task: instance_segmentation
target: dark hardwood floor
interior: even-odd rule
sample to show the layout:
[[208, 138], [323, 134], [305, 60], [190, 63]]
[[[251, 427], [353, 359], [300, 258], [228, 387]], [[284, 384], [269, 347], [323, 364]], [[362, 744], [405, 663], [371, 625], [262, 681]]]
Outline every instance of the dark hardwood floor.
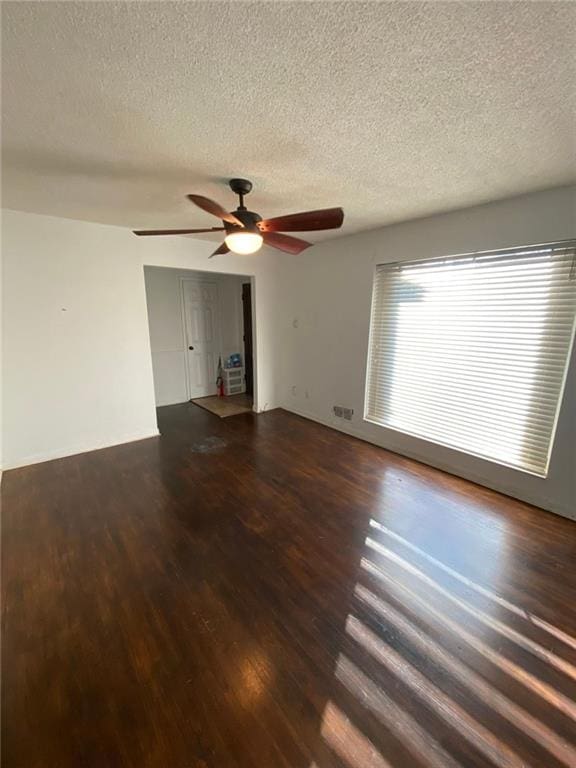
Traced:
[[281, 411], [219, 419], [191, 404], [159, 409], [161, 437], [7, 472], [3, 479], [3, 628], [2, 748], [4, 768], [455, 768], [576, 766], [576, 527], [573, 523]]

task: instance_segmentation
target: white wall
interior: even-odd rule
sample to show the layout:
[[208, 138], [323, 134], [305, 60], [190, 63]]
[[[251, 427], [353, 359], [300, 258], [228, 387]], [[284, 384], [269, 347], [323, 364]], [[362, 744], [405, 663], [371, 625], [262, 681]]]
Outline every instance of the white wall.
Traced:
[[2, 290], [3, 272], [3, 267], [2, 250], [0, 247], [0, 483], [2, 478], [3, 456], [3, 442], [2, 438], [3, 430], [3, 365], [3, 350], [2, 352], [3, 336], [2, 332], [3, 324], [3, 294]]
[[[400, 453], [413, 457], [562, 514], [576, 518], [576, 360], [573, 352], [548, 478], [542, 479], [362, 421], [373, 272], [376, 264], [391, 261], [429, 257], [565, 239], [576, 236], [575, 198], [576, 188], [561, 188], [545, 192], [397, 225], [323, 243], [282, 264], [281, 280], [283, 288], [277, 364], [280, 404], [286, 408]], [[333, 404], [354, 408], [353, 422], [347, 422], [333, 416]]]
[[3, 211], [2, 231], [4, 323], [3, 328], [3, 454], [4, 469], [153, 435], [157, 431], [143, 266], [151, 265], [255, 276], [256, 352], [259, 363], [255, 391], [257, 409], [264, 410], [275, 406], [274, 351], [274, 315], [277, 302], [276, 253], [266, 250], [250, 256], [227, 255], [207, 260], [215, 244], [181, 237], [137, 239], [126, 229], [11, 211]]
[[160, 406], [184, 402], [189, 399], [186, 383], [187, 346], [183, 331], [181, 278], [207, 277], [216, 282], [218, 288], [219, 320], [221, 335], [221, 345], [218, 352], [223, 361], [230, 355], [236, 352], [243, 354], [242, 284], [251, 278], [232, 275], [216, 275], [198, 271], [145, 267], [145, 278], [156, 404]]
[[242, 284], [251, 281], [246, 276], [226, 275], [220, 275], [218, 281], [220, 312], [221, 338], [221, 352], [223, 361], [232, 354], [240, 353], [244, 359], [244, 346], [243, 335], [244, 327], [242, 293]]

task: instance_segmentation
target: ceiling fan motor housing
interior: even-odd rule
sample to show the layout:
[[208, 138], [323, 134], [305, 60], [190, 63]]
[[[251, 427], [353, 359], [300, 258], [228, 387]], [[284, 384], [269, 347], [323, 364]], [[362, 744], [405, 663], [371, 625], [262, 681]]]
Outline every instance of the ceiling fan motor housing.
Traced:
[[237, 210], [231, 212], [235, 217], [241, 221], [244, 225], [244, 229], [224, 221], [223, 223], [227, 233], [230, 233], [236, 231], [243, 231], [261, 233], [256, 224], [263, 219], [259, 214], [239, 207]]

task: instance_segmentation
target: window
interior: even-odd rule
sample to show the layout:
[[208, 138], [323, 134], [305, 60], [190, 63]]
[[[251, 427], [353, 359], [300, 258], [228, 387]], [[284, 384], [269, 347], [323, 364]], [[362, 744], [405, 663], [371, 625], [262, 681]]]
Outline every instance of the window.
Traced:
[[377, 265], [374, 283], [366, 394], [365, 418], [378, 424], [546, 477], [553, 436], [572, 341], [576, 306], [576, 241], [420, 261]]

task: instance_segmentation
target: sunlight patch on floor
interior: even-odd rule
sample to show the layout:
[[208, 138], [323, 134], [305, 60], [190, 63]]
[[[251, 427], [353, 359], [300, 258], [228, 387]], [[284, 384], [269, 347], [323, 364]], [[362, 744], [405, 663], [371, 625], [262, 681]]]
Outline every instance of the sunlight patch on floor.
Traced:
[[[560, 655], [561, 649], [550, 650], [544, 637], [541, 642], [522, 633], [517, 619], [515, 629], [499, 618], [476, 606], [460, 594], [455, 594], [401, 555], [368, 536], [365, 540], [366, 552], [376, 559], [383, 556], [382, 568], [366, 556], [361, 558], [360, 572], [375, 578], [373, 590], [358, 581], [353, 592], [358, 610], [348, 613], [344, 628], [353, 649], [357, 648], [362, 668], [342, 652], [338, 656], [334, 677], [384, 728], [382, 738], [387, 734], [421, 764], [433, 768], [464, 768], [448, 751], [448, 743], [438, 739], [396, 700], [398, 695], [410, 697], [411, 706], [417, 702], [445, 724], [461, 740], [500, 768], [526, 768], [526, 759], [492, 731], [491, 720], [486, 724], [446, 692], [446, 686], [433, 683], [428, 671], [432, 667], [441, 674], [440, 679], [456, 681], [456, 689], [467, 690], [467, 696], [480, 702], [565, 766], [576, 766], [576, 748], [521, 704], [497, 688], [498, 681], [508, 676], [525, 688], [527, 698], [534, 695], [576, 722], [576, 704], [568, 697], [522, 665], [508, 658], [500, 641], [493, 646], [481, 627], [512, 643], [566, 677], [576, 680], [576, 667]], [[393, 767], [373, 742], [355, 726], [334, 701], [330, 699], [323, 713], [321, 735], [327, 746], [350, 768], [402, 768], [395, 763]], [[529, 623], [532, 633], [540, 629], [565, 645], [576, 648], [576, 639], [553, 625], [528, 613], [524, 609], [459, 573], [376, 521], [370, 520], [371, 529], [387, 536], [449, 575], [468, 590], [472, 599], [476, 594]], [[461, 641], [499, 671], [491, 681], [476, 671], [401, 611], [404, 605], [440, 632], [439, 637], [449, 636]], [[379, 666], [397, 681], [391, 690], [385, 690], [376, 681]], [[423, 671], [401, 653], [405, 645], [427, 661]], [[476, 631], [466, 618], [465, 613], [478, 623]], [[312, 763], [309, 768], [321, 768], [320, 764]], [[384, 590], [375, 594], [379, 583]]]

